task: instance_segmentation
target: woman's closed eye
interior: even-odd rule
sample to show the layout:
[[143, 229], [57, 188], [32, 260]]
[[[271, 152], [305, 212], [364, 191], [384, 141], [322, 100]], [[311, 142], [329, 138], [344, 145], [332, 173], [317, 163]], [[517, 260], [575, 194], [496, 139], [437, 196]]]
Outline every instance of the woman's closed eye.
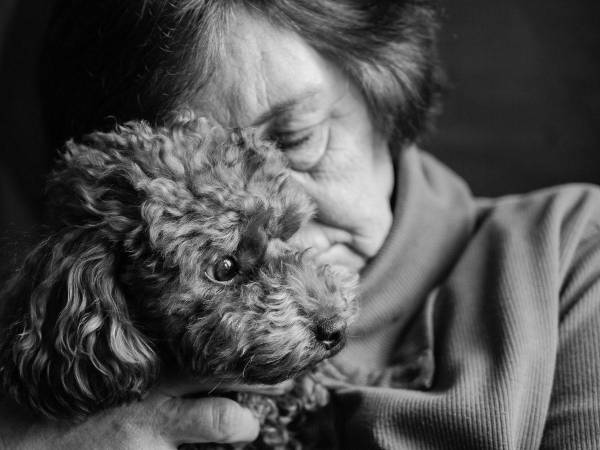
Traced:
[[313, 131], [311, 129], [298, 132], [281, 132], [273, 136], [273, 140], [279, 149], [283, 151], [293, 150], [297, 149], [306, 144], [310, 142], [313, 137]]
[[292, 168], [296, 170], [303, 171], [309, 170], [318, 164], [325, 152], [327, 145], [327, 137], [328, 133], [327, 128], [323, 123], [318, 125], [297, 131], [282, 131], [271, 133], [271, 140], [274, 141], [278, 148], [283, 151], [290, 162]]

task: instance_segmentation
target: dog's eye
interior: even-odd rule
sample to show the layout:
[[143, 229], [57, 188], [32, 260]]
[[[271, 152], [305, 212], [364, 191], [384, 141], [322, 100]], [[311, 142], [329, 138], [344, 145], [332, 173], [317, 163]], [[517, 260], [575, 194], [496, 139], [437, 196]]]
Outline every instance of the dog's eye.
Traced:
[[225, 256], [220, 259], [208, 269], [206, 273], [207, 277], [213, 281], [221, 283], [225, 283], [232, 280], [239, 272], [239, 266], [236, 259], [232, 256]]

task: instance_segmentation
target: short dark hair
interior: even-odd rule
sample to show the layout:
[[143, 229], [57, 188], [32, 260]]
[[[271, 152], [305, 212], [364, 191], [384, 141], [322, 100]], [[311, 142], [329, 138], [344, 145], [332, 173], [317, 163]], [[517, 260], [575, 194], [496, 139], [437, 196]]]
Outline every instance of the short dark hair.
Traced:
[[209, 81], [221, 58], [220, 46], [227, 31], [228, 20], [240, 7], [252, 14], [259, 14], [277, 25], [296, 32], [310, 45], [326, 57], [336, 62], [361, 89], [377, 124], [403, 142], [414, 141], [422, 133], [437, 105], [441, 78], [436, 49], [436, 7], [434, 1], [416, 0], [192, 0], [58, 0], [48, 31], [43, 59], [41, 88], [45, 121], [51, 144], [56, 147], [66, 139], [98, 129], [110, 128], [117, 122], [142, 118], [156, 125], [181, 107]]

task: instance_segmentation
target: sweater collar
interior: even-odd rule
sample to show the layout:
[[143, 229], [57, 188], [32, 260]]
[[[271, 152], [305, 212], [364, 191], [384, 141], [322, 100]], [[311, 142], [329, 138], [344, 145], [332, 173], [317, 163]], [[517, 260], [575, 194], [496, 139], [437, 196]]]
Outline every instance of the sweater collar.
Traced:
[[359, 297], [360, 313], [352, 328], [353, 334], [363, 335], [375, 332], [389, 322], [394, 322], [401, 330], [422, 306], [431, 291], [445, 279], [467, 243], [475, 222], [475, 203], [465, 183], [456, 175], [430, 155], [419, 150], [415, 146], [401, 152], [397, 163], [394, 220], [389, 234], [376, 258], [372, 260], [362, 275]]

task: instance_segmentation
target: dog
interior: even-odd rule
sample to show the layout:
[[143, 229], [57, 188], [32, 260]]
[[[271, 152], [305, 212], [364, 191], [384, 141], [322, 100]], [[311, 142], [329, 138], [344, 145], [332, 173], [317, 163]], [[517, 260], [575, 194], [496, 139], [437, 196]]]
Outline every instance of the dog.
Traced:
[[77, 421], [106, 408], [142, 399], [168, 366], [198, 379], [208, 378], [225, 383], [274, 384], [293, 379], [289, 389], [280, 396], [241, 391], [235, 398], [252, 409], [262, 422], [261, 438], [248, 448], [311, 448], [291, 430], [308, 413], [327, 405], [328, 393], [315, 376], [319, 364], [343, 348], [347, 326], [356, 312], [354, 297], [355, 276], [309, 262], [304, 250], [292, 246], [287, 240], [314, 215], [313, 204], [291, 178], [283, 155], [271, 144], [261, 140], [250, 130], [227, 130], [188, 111], [179, 115], [169, 126], [153, 127], [144, 122], [129, 122], [110, 132], [97, 132], [67, 143], [46, 188], [52, 220], [48, 236], [34, 249], [3, 292], [0, 314], [0, 382], [3, 393], [36, 413], [49, 418]]

